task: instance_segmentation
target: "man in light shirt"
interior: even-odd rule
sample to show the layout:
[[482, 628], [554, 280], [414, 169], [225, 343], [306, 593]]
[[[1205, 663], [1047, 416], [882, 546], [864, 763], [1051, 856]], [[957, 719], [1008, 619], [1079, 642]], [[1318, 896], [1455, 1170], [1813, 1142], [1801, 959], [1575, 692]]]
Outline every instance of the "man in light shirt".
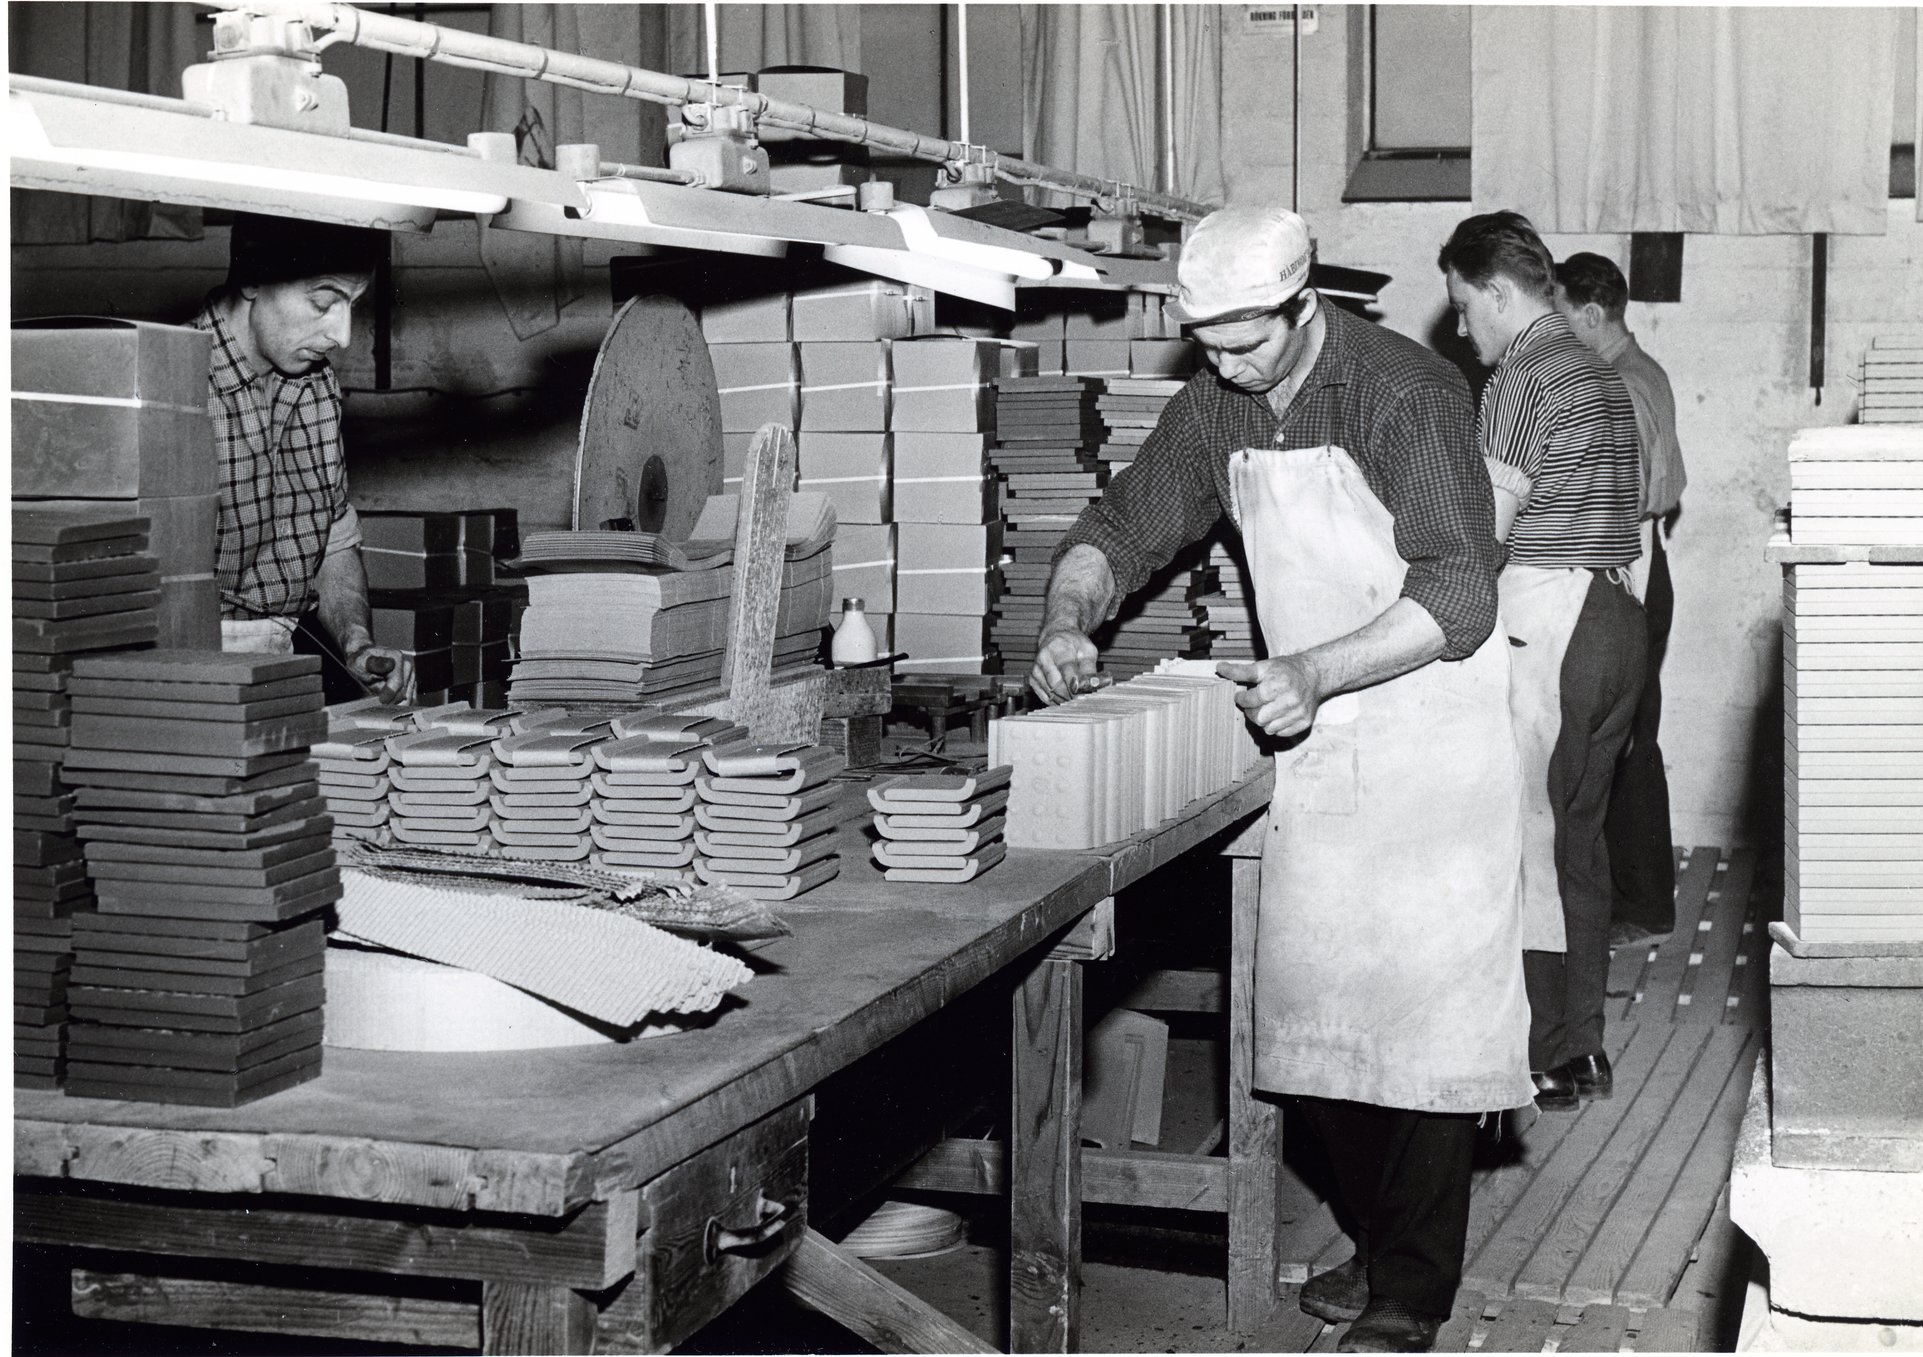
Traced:
[[1677, 518], [1686, 475], [1677, 437], [1674, 395], [1664, 369], [1642, 349], [1624, 321], [1629, 286], [1617, 265], [1599, 254], [1577, 253], [1557, 264], [1558, 306], [1577, 336], [1614, 367], [1632, 396], [1638, 428], [1642, 465], [1641, 531], [1647, 570], [1644, 604], [1649, 636], [1646, 681], [1628, 742], [1616, 768], [1606, 822], [1614, 895], [1612, 942], [1620, 945], [1668, 935], [1674, 928], [1674, 870], [1666, 776], [1658, 739], [1661, 705], [1659, 674], [1673, 615], [1673, 593], [1664, 543]]

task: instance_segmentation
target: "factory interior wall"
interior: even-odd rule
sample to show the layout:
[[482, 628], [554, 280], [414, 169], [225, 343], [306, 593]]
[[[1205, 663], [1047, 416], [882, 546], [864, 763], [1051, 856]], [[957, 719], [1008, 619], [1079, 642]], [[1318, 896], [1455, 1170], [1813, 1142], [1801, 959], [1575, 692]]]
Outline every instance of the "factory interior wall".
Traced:
[[[1629, 325], [1673, 377], [1690, 483], [1672, 552], [1678, 611], [1666, 667], [1664, 736], [1678, 843], [1769, 844], [1780, 831], [1779, 575], [1762, 557], [1773, 509], [1788, 498], [1784, 447], [1793, 429], [1851, 418], [1855, 361], [1874, 333], [1916, 328], [1923, 313], [1923, 231], [1911, 202], [1892, 203], [1886, 236], [1831, 238], [1827, 383], [1820, 406], [1807, 386], [1811, 245], [1806, 237], [1688, 237], [1680, 304], [1630, 306]], [[558, 327], [526, 340], [516, 339], [479, 259], [478, 226], [443, 222], [429, 236], [397, 238], [392, 394], [375, 394], [371, 337], [364, 317], [340, 373], [351, 395], [349, 465], [356, 498], [365, 507], [449, 508], [486, 502], [516, 504], [528, 528], [566, 525], [580, 404], [610, 312], [605, 246], [587, 245], [582, 295], [563, 309]], [[1341, 6], [1323, 9], [1318, 31], [1304, 37], [1301, 203], [1328, 261], [1392, 274], [1382, 298], [1384, 324], [1446, 349], [1453, 343], [1435, 253], [1467, 203], [1340, 203], [1356, 135], [1348, 25]], [[13, 247], [13, 315], [90, 312], [183, 321], [225, 271], [226, 232], [215, 227], [202, 242], [141, 241], [118, 245]], [[1225, 43], [1225, 154], [1232, 194], [1290, 194], [1290, 42], [1233, 32]], [[881, 6], [861, 35], [876, 116], [933, 130], [952, 115], [952, 89], [925, 77], [942, 66], [927, 49], [947, 38], [931, 6]], [[971, 6], [972, 68], [1006, 84], [1009, 63], [981, 56], [1009, 43], [1015, 6]], [[1556, 236], [1547, 243], [1559, 256], [1584, 248], [1626, 259], [1627, 238]], [[984, 98], [977, 84], [976, 124], [1014, 101]], [[426, 128], [461, 126], [461, 113], [432, 108]], [[451, 98], [477, 97], [468, 82], [433, 83]], [[993, 124], [977, 137], [1006, 140]]]
[[[1787, 441], [1796, 429], [1852, 420], [1860, 356], [1876, 333], [1923, 333], [1923, 233], [1913, 199], [1890, 203], [1887, 235], [1829, 238], [1825, 384], [1820, 405], [1809, 386], [1811, 240], [1800, 236], [1687, 236], [1680, 303], [1630, 304], [1627, 324], [1672, 378], [1689, 481], [1670, 554], [1677, 609], [1662, 676], [1664, 705], [1661, 741], [1670, 778], [1673, 831], [1679, 845], [1771, 846], [1781, 835], [1780, 569], [1763, 558], [1774, 510], [1788, 501]], [[1300, 204], [1326, 261], [1392, 275], [1381, 297], [1383, 323], [1461, 359], [1435, 255], [1456, 222], [1484, 204], [1454, 203], [1341, 203], [1360, 133], [1347, 7], [1331, 6], [1303, 39]], [[1270, 196], [1287, 205], [1291, 191], [1292, 54], [1289, 38], [1236, 35], [1225, 46], [1226, 151], [1230, 196]], [[1591, 249], [1627, 266], [1629, 237], [1552, 235], [1545, 242], [1556, 257]]]

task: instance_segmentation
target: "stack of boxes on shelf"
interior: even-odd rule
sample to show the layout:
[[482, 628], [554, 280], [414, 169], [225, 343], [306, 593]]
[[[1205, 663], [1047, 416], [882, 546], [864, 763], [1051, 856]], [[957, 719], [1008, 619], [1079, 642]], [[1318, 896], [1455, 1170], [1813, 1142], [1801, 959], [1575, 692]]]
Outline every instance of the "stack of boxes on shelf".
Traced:
[[218, 519], [218, 464], [208, 406], [209, 334], [189, 328], [94, 318], [62, 318], [15, 323], [12, 338], [12, 493], [16, 501], [39, 500], [43, 509], [146, 518], [149, 551], [158, 564], [157, 639], [162, 646], [218, 648], [220, 601], [213, 571]]
[[614, 718], [610, 723], [611, 739], [593, 748], [596, 770], [592, 775], [592, 861], [598, 866], [694, 880], [696, 775], [703, 770], [702, 754], [707, 748], [732, 746], [748, 738], [746, 728], [713, 718], [670, 716], [651, 713]]
[[1791, 517], [1784, 595], [1786, 812], [1785, 921], [1804, 943], [1916, 941], [1923, 938], [1923, 675], [1923, 426], [1861, 425], [1805, 430], [1790, 443]]
[[1085, 377], [1040, 376], [1032, 378], [1005, 378], [997, 384], [997, 441], [990, 460], [1006, 484], [1004, 548], [1008, 557], [1003, 566], [1005, 588], [991, 632], [1007, 673], [1025, 672], [1035, 656], [1052, 553], [1082, 510], [1099, 498], [1107, 478], [1091, 455], [1104, 432], [1095, 408], [1096, 381]]
[[869, 790], [868, 797], [879, 837], [872, 850], [887, 880], [938, 884], [967, 882], [992, 867], [1005, 856], [1004, 832], [1012, 768], [992, 767], [982, 773], [968, 776], [926, 776], [896, 779]]
[[91, 652], [152, 645], [157, 632], [158, 569], [149, 548], [148, 521], [111, 503], [61, 509], [16, 502], [13, 516], [14, 772], [14, 886], [15, 1080], [22, 1087], [56, 1088], [66, 1073], [65, 1041], [73, 920], [94, 908], [93, 891], [83, 858], [77, 791], [68, 771], [75, 710], [74, 663]]
[[315, 657], [226, 655], [216, 651], [156, 650], [82, 658], [74, 666], [77, 706], [69, 764], [100, 913], [75, 926], [67, 1090], [78, 1095], [222, 1106], [246, 1102], [318, 1076], [321, 1059], [323, 925], [317, 916], [340, 897], [341, 882], [308, 747], [327, 732]]
[[995, 426], [994, 381], [1017, 374], [1027, 351], [990, 340], [965, 337], [925, 337], [895, 345], [896, 388], [893, 413], [898, 477], [896, 616], [892, 648], [910, 657], [896, 664], [899, 672], [995, 673], [996, 656], [989, 638], [989, 615], [999, 594], [1003, 536], [997, 485], [987, 466], [987, 448]]
[[1884, 423], [1923, 424], [1923, 335], [1876, 336], [1864, 356], [1859, 419], [1865, 424]]
[[360, 516], [375, 644], [405, 652], [413, 661], [420, 701], [435, 705], [456, 701], [494, 707], [504, 703], [514, 621], [523, 597], [521, 582], [499, 568], [519, 551], [518, 514], [513, 508], [449, 511], [364, 511]]
[[1047, 710], [990, 722], [988, 764], [1013, 766], [1006, 835], [1010, 846], [1061, 849], [1086, 849], [1127, 838], [1179, 813], [1191, 801], [1234, 783], [1255, 767], [1260, 754], [1235, 699], [1236, 686], [1212, 676], [1208, 665], [1168, 662], [1159, 670]]
[[841, 756], [819, 745], [733, 745], [702, 750], [705, 771], [697, 776], [695, 873], [702, 882], [731, 886], [757, 899], [788, 899], [835, 877], [840, 869], [833, 804], [839, 787], [833, 780], [844, 766]]

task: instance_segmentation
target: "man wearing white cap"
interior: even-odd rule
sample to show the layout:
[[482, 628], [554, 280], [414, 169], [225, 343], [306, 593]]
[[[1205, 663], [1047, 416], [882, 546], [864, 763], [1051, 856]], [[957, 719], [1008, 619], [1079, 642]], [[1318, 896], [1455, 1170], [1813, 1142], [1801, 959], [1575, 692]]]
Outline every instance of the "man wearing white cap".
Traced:
[[1296, 1098], [1325, 1143], [1356, 1238], [1356, 1258], [1304, 1285], [1302, 1306], [1331, 1322], [1352, 1321], [1341, 1351], [1428, 1351], [1451, 1308], [1463, 1261], [1474, 1137], [1481, 1114], [1531, 1101], [1518, 894], [1520, 777], [1508, 705], [1508, 645], [1495, 630], [1497, 559], [1491, 486], [1478, 454], [1470, 392], [1455, 368], [1412, 341], [1324, 304], [1307, 280], [1314, 250], [1305, 222], [1283, 209], [1229, 207], [1198, 224], [1183, 249], [1175, 314], [1210, 362], [1168, 405], [1137, 459], [1080, 518], [1058, 551], [1032, 685], [1047, 701], [1064, 701], [1093, 680], [1098, 655], [1089, 635], [1162, 564], [1229, 514], [1241, 534], [1271, 659], [1217, 667], [1246, 688], [1237, 703], [1277, 743], [1275, 788], [1263, 861], [1255, 978], [1255, 1087]]

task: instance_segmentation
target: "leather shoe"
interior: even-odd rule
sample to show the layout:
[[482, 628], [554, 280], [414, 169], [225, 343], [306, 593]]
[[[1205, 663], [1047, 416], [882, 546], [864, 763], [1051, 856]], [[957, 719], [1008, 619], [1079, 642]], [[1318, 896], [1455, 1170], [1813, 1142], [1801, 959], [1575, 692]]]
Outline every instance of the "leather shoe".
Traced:
[[1354, 1321], [1362, 1314], [1370, 1299], [1367, 1271], [1360, 1259], [1353, 1256], [1342, 1264], [1311, 1277], [1301, 1288], [1298, 1304], [1303, 1311], [1328, 1323], [1337, 1324]]
[[1371, 1352], [1416, 1353], [1432, 1351], [1442, 1323], [1441, 1319], [1418, 1313], [1399, 1301], [1378, 1297], [1371, 1299], [1361, 1314], [1338, 1342], [1337, 1352]]
[[1551, 1072], [1552, 1076], [1567, 1076], [1577, 1097], [1582, 1100], [1607, 1100], [1613, 1096], [1613, 1071], [1605, 1053], [1597, 1052], [1564, 1063]]
[[1540, 1111], [1573, 1110], [1580, 1105], [1572, 1075], [1565, 1064], [1546, 1071], [1532, 1071], [1531, 1077], [1536, 1089], [1535, 1102]]

